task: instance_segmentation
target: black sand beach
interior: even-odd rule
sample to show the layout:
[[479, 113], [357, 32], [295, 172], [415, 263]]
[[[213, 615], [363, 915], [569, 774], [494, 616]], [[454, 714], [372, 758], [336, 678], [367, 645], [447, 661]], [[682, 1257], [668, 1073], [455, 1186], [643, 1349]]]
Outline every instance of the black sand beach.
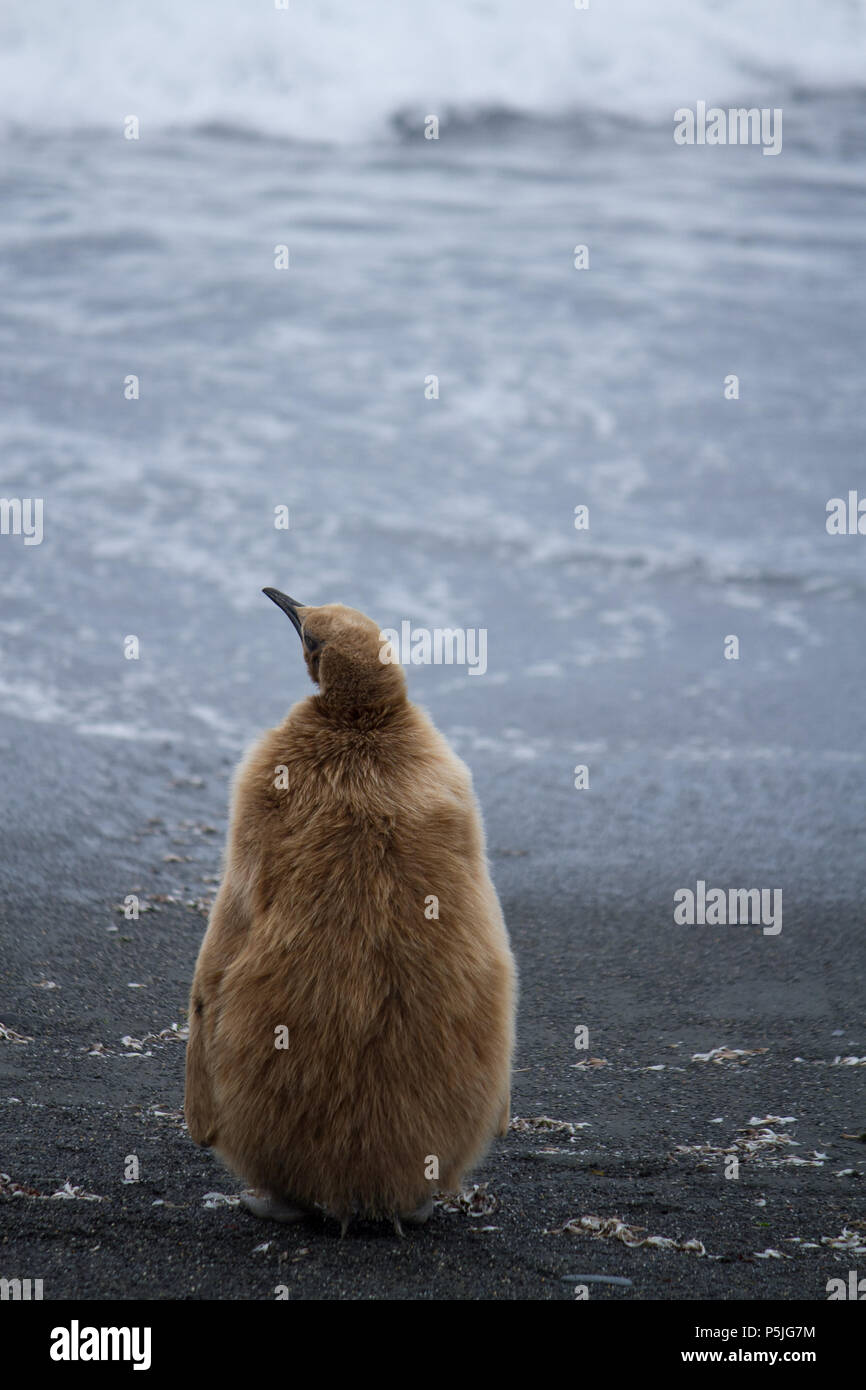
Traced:
[[[687, 953], [680, 932], [657, 921], [648, 950], [647, 907], [625, 884], [618, 900], [576, 895], [532, 847], [532, 827], [491, 834], [491, 860], [518, 953], [523, 981], [511, 1131], [476, 1174], [478, 1214], [438, 1208], [428, 1227], [401, 1240], [387, 1227], [357, 1225], [342, 1242], [336, 1224], [312, 1221], [290, 1229], [258, 1221], [234, 1205], [207, 1205], [208, 1194], [237, 1195], [238, 1183], [187, 1139], [182, 1122], [184, 1045], [163, 1032], [184, 1025], [187, 992], [224, 830], [224, 773], [166, 747], [126, 759], [123, 780], [136, 794], [114, 787], [98, 741], [75, 744], [26, 729], [7, 753], [17, 767], [10, 786], [53, 768], [44, 797], [14, 837], [15, 882], [3, 901], [5, 1023], [32, 1040], [2, 1045], [3, 1169], [31, 1195], [2, 1198], [4, 1274], [43, 1279], [45, 1299], [272, 1299], [283, 1284], [292, 1298], [574, 1299], [574, 1275], [625, 1276], [630, 1285], [589, 1284], [591, 1300], [826, 1300], [826, 1283], [862, 1263], [864, 1146], [860, 986], [852, 966], [860, 946], [857, 916], [843, 907], [791, 924], [788, 951], [765, 964], [767, 940], [751, 927], [693, 928]], [[560, 1231], [567, 1222], [590, 1215], [620, 1220], [645, 1235], [701, 1243], [706, 1254]], [[118, 863], [148, 909], [132, 923], [115, 910]], [[82, 853], [81, 824], [107, 816], [110, 797], [112, 838], [97, 829]], [[740, 1143], [740, 1177], [725, 1179], [719, 1151]], [[577, 1053], [571, 1042], [577, 1023], [589, 1027], [589, 1050]], [[693, 1058], [724, 1046], [740, 1055], [702, 1062]], [[124, 1183], [129, 1155], [139, 1159], [140, 1181]], [[50, 1197], [68, 1185], [100, 1199]], [[34, 896], [27, 874], [50, 885]], [[539, 1125], [542, 1116], [576, 1128]]]

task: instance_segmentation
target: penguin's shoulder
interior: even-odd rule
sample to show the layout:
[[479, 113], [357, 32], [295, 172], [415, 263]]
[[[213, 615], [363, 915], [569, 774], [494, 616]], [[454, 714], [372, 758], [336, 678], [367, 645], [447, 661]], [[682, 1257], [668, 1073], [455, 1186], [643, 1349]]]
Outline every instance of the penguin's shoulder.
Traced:
[[410, 706], [415, 713], [418, 739], [418, 751], [435, 770], [441, 783], [458, 796], [468, 796], [474, 800], [474, 792], [471, 772], [468, 766], [437, 727], [429, 713], [421, 705]]

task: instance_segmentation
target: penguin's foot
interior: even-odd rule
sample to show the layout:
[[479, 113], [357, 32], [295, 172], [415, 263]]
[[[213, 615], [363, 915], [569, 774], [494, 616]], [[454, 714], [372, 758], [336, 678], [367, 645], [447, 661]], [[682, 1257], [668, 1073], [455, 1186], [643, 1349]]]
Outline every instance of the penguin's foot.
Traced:
[[396, 1220], [398, 1227], [401, 1222], [412, 1227], [419, 1227], [425, 1225], [434, 1209], [433, 1199], [429, 1198], [410, 1213], [400, 1213]]
[[301, 1221], [309, 1214], [305, 1209], [267, 1192], [251, 1190], [241, 1193], [241, 1203], [255, 1216], [262, 1219], [268, 1219], [287, 1224]]

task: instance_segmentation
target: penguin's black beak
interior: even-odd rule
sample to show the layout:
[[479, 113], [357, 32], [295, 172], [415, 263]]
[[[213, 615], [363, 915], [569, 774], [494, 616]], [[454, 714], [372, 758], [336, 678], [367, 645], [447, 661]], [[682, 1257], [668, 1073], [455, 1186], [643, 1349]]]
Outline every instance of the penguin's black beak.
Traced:
[[267, 587], [261, 591], [274, 602], [280, 609], [286, 613], [300, 636], [302, 636], [302, 624], [297, 609], [304, 606], [278, 590]]

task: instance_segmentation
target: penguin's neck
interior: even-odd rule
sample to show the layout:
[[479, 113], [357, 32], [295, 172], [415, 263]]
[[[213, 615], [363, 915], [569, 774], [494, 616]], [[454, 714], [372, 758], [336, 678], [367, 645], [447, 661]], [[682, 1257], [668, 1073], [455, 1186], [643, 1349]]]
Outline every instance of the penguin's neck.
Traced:
[[397, 673], [400, 679], [393, 678], [388, 667], [368, 682], [334, 683], [321, 688], [315, 699], [319, 712], [328, 722], [365, 729], [379, 727], [400, 716], [409, 704], [402, 672]]

